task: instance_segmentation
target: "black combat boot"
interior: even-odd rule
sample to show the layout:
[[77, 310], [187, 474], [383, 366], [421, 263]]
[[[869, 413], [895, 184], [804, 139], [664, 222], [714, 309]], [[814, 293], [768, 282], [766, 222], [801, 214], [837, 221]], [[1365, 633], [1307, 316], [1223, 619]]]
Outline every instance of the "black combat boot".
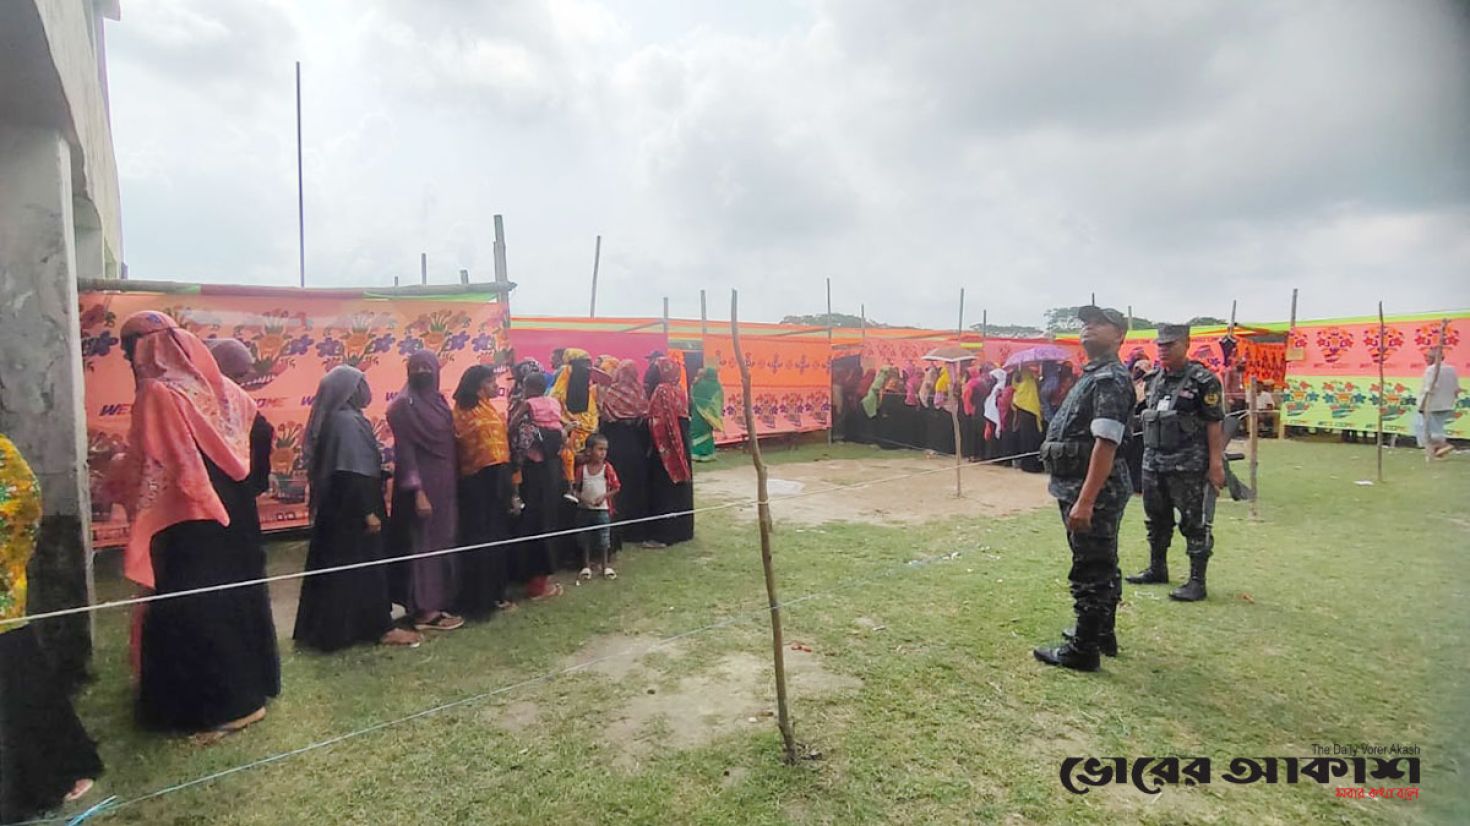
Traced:
[[1167, 545], [1160, 546], [1150, 545], [1150, 564], [1148, 568], [1135, 575], [1124, 577], [1129, 584], [1167, 584], [1169, 580], [1167, 565]]
[[[1118, 653], [1117, 639], [1113, 627], [1113, 617], [1111, 614], [1099, 635], [1098, 648], [1100, 654], [1110, 657], [1116, 657]], [[1065, 642], [1071, 643], [1076, 637], [1075, 626], [1066, 628], [1062, 632], [1062, 636]]]
[[1033, 650], [1034, 657], [1044, 664], [1060, 666], [1075, 670], [1090, 672], [1097, 671], [1100, 666], [1100, 655], [1098, 642], [1102, 616], [1096, 613], [1079, 614], [1074, 637], [1059, 647], [1053, 648], [1037, 648]]
[[1206, 586], [1206, 572], [1208, 557], [1204, 556], [1191, 556], [1190, 561], [1191, 572], [1189, 580], [1182, 586], [1169, 593], [1170, 598], [1179, 601], [1191, 602], [1205, 599], [1207, 595]]

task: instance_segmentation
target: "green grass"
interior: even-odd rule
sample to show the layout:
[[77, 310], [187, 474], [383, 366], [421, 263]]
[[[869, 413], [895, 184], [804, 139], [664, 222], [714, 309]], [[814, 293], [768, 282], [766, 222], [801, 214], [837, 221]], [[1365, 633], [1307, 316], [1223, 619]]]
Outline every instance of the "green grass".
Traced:
[[[636, 772], [617, 769], [603, 731], [605, 714], [645, 690], [646, 681], [577, 672], [129, 807], [98, 822], [166, 824], [395, 823], [1283, 823], [1470, 823], [1470, 657], [1466, 653], [1470, 466], [1462, 456], [1427, 468], [1413, 450], [1391, 452], [1385, 485], [1355, 486], [1373, 475], [1372, 447], [1268, 442], [1263, 445], [1261, 519], [1249, 522], [1244, 504], [1221, 502], [1208, 602], [1171, 604], [1163, 587], [1127, 588], [1118, 626], [1123, 654], [1094, 676], [1046, 670], [1029, 653], [1070, 622], [1065, 550], [1054, 506], [1011, 518], [955, 520], [914, 529], [830, 524], [819, 531], [778, 524], [775, 549], [783, 599], [820, 594], [785, 611], [786, 637], [812, 645], [827, 670], [860, 680], [861, 687], [819, 697], [792, 691], [798, 738], [823, 752], [822, 759], [783, 766], [774, 723], [755, 724], [696, 749], [656, 751]], [[618, 581], [569, 590], [568, 597], [439, 638], [415, 652], [361, 648], [328, 657], [283, 650], [285, 689], [264, 724], [208, 750], [138, 732], [131, 726], [124, 618], [115, 612], [98, 618], [98, 680], [83, 694], [79, 708], [108, 765], [101, 791], [123, 799], [552, 671], [588, 639], [608, 633], [668, 636], [744, 614], [749, 619], [685, 639], [682, 656], [651, 658], [664, 688], [734, 652], [770, 656], [763, 592], [755, 527], [721, 510], [701, 518], [698, 540], [670, 551], [626, 553]], [[1309, 754], [1311, 743], [1416, 743], [1424, 749], [1421, 801], [1342, 801], [1317, 784], [1233, 786], [1217, 778], [1229, 756]], [[1202, 788], [1170, 788], [1155, 799], [1112, 788], [1077, 797], [1062, 790], [1056, 777], [1063, 757], [1171, 754], [1215, 757], [1217, 781]], [[1140, 502], [1133, 502], [1123, 526], [1123, 565], [1130, 573], [1145, 562]], [[874, 455], [868, 449], [810, 445], [767, 455], [777, 461]], [[536, 725], [512, 732], [496, 721], [512, 701], [537, 704]], [[273, 570], [300, 563], [298, 544], [273, 551]], [[914, 567], [904, 561], [952, 551], [961, 557]], [[1185, 565], [1178, 539], [1172, 558], [1176, 582]], [[726, 453], [720, 465], [746, 461], [744, 454]]]

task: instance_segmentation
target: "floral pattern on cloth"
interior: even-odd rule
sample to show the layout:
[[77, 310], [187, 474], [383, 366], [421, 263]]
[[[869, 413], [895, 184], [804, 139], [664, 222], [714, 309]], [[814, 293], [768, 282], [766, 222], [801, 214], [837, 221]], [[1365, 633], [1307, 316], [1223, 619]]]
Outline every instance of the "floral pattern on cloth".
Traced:
[[459, 473], [460, 477], [468, 477], [487, 467], [509, 462], [511, 457], [506, 419], [495, 405], [489, 400], [483, 400], [475, 407], [468, 410], [455, 406], [453, 410], [454, 430], [458, 456]]
[[[41, 517], [41, 498], [38, 483], [30, 468], [8, 437], [0, 436], [0, 620], [12, 620], [24, 616], [27, 603], [27, 564], [34, 551]], [[0, 633], [19, 626], [0, 627]]]

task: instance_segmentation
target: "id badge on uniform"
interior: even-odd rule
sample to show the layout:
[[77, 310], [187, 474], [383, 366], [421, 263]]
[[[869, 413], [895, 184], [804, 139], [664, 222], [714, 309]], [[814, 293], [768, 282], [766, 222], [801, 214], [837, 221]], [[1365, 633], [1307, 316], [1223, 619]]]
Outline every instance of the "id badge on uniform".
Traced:
[[1168, 411], [1171, 406], [1171, 399], [1166, 397], [1159, 401], [1156, 409], [1161, 412]]

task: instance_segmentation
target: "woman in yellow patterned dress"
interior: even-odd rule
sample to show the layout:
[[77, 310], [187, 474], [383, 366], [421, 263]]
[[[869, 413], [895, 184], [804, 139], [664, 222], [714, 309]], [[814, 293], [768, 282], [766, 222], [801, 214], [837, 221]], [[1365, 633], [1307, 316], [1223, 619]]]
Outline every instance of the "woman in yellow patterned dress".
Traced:
[[22, 622], [26, 613], [27, 565], [34, 551], [41, 518], [41, 495], [34, 474], [11, 442], [0, 434], [0, 726], [0, 824], [26, 820], [86, 794], [103, 766], [40, 646], [32, 628]]
[[[566, 366], [559, 372], [549, 395], [561, 401], [566, 435], [561, 455], [565, 479], [570, 483], [574, 476], [575, 459], [583, 450], [588, 437], [598, 430], [599, 423], [596, 386], [591, 382], [591, 356], [584, 350], [568, 347], [562, 355]], [[575, 494], [567, 493], [566, 498], [575, 502]]]

